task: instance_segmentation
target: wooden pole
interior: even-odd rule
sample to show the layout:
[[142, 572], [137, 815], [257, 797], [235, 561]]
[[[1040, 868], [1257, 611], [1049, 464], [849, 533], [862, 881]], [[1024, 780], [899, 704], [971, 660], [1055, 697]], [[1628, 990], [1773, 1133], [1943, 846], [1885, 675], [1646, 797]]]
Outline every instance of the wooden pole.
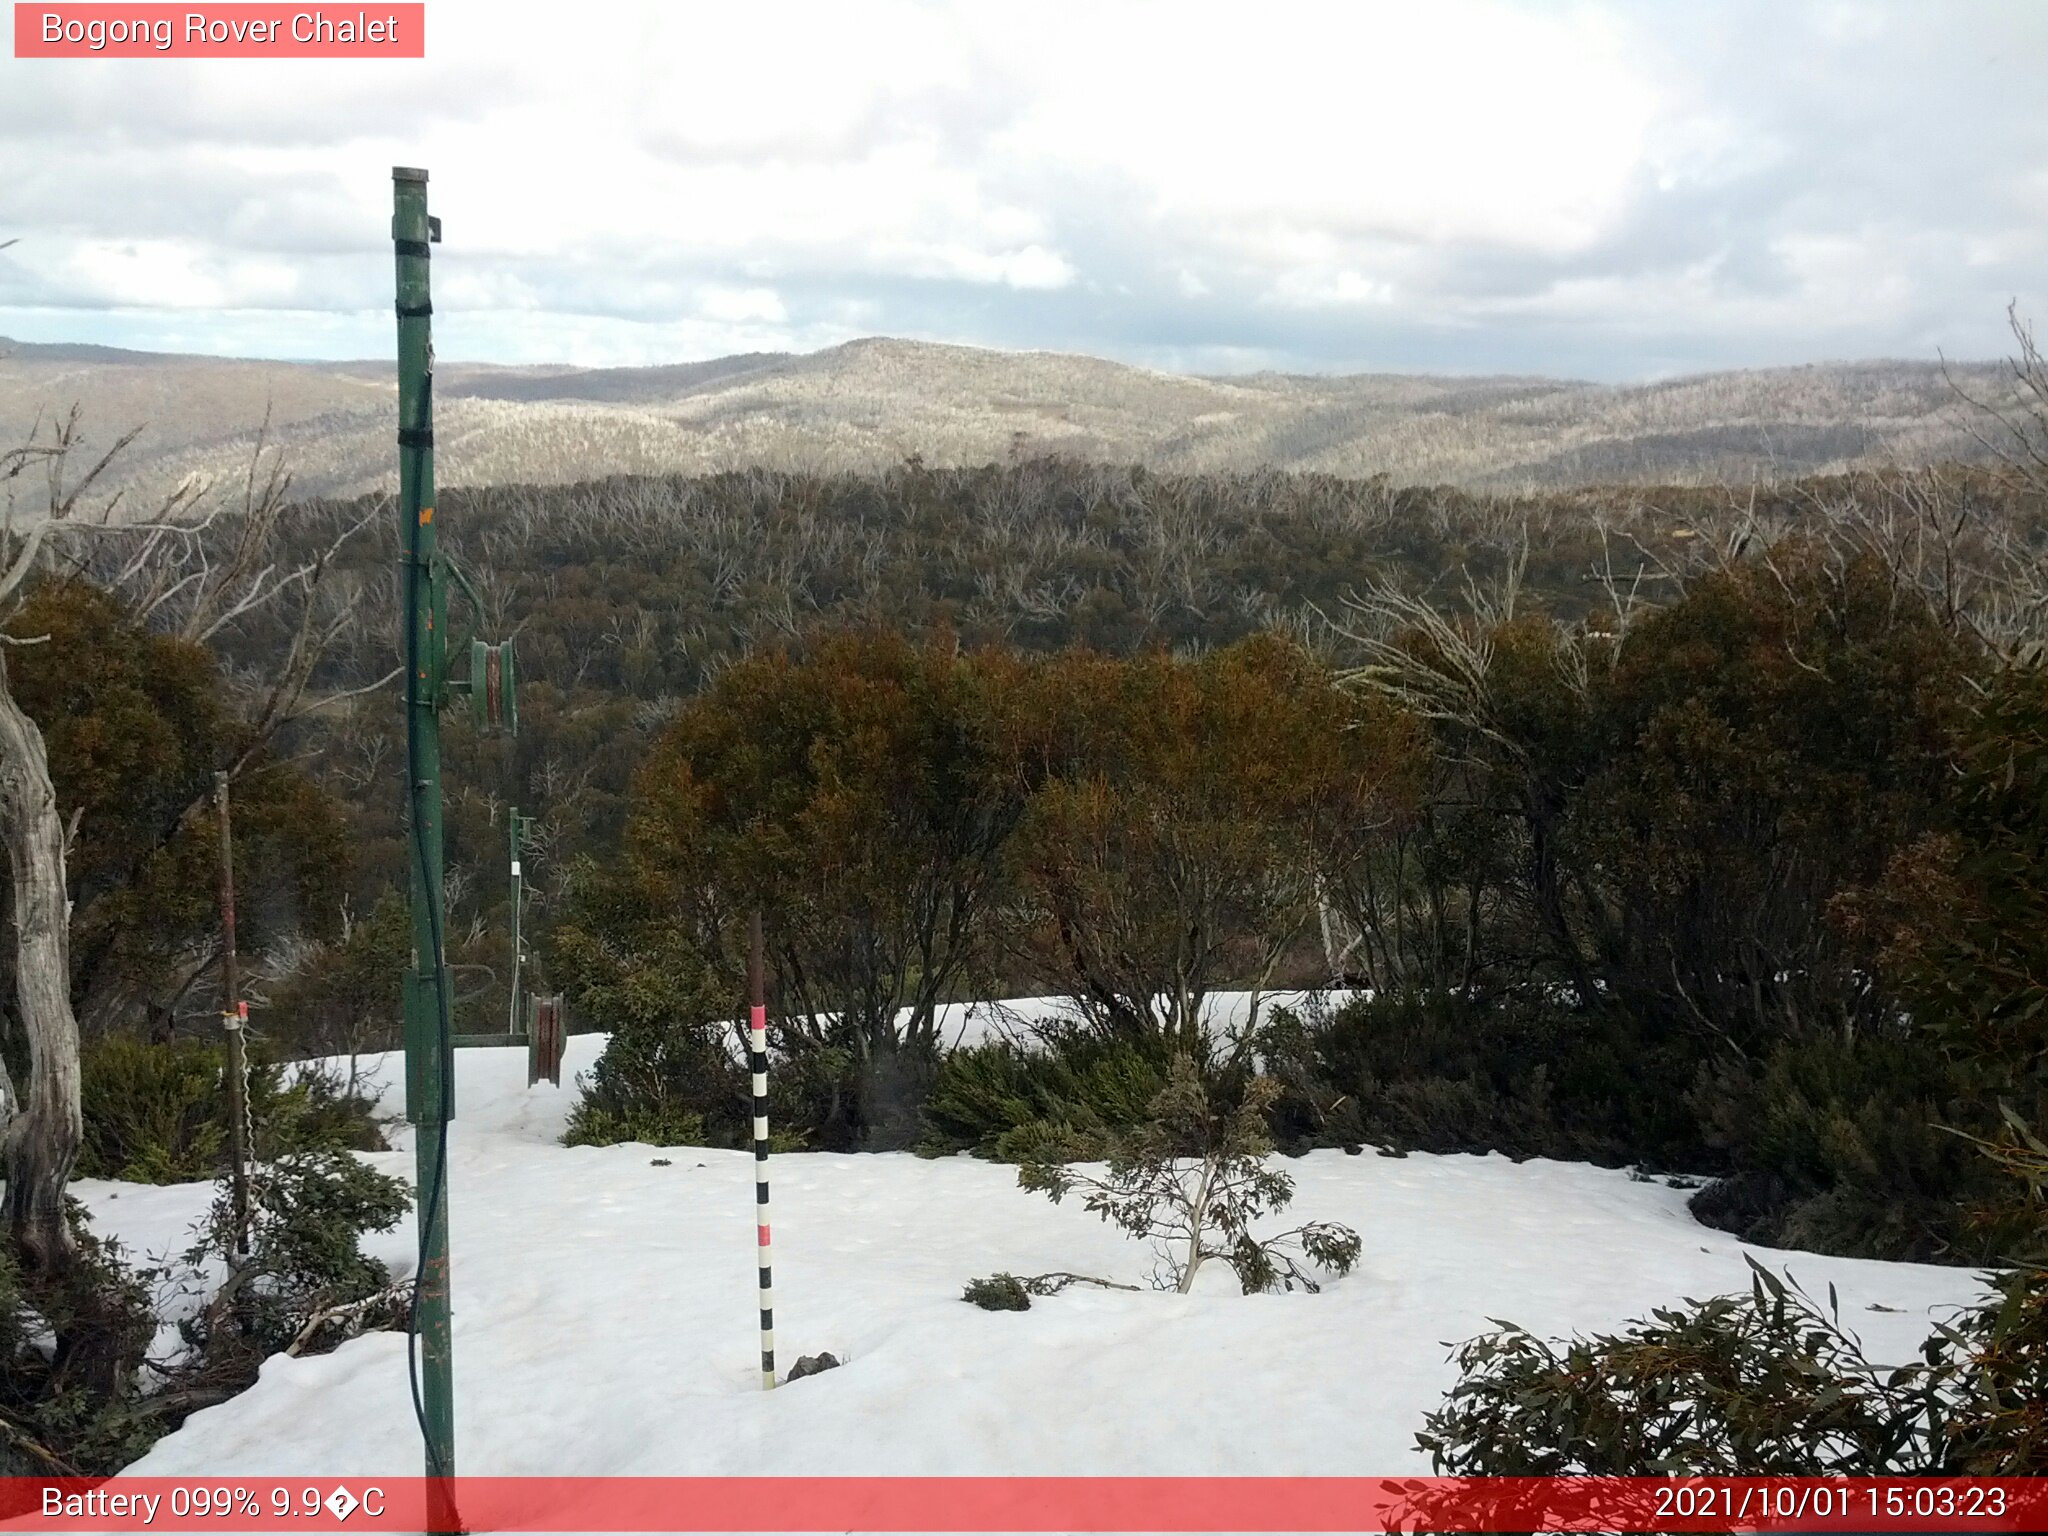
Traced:
[[247, 1003], [240, 997], [234, 886], [229, 773], [218, 770], [214, 776], [220, 847], [219, 893], [222, 927], [222, 1015], [227, 1044], [232, 1168], [231, 1189], [234, 1258], [238, 1267], [248, 1263], [250, 1215], [248, 1162], [250, 1157], [245, 1026], [247, 1017]]
[[768, 1162], [769, 1150], [764, 941], [761, 915], [757, 909], [751, 917], [749, 954], [750, 1012], [750, 1063], [754, 1111], [753, 1130], [756, 1170], [756, 1223], [762, 1383], [765, 1390], [776, 1386], [773, 1328], [772, 1276]]

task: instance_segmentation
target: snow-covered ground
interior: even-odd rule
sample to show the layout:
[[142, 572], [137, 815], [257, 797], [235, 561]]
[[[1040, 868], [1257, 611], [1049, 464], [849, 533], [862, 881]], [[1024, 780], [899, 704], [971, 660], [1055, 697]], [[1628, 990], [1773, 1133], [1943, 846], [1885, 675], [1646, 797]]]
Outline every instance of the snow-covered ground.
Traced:
[[[1413, 1434], [1453, 1379], [1446, 1346], [1506, 1317], [1548, 1334], [1610, 1327], [1657, 1304], [1748, 1287], [1743, 1245], [1690, 1219], [1682, 1191], [1589, 1166], [1498, 1158], [1316, 1154], [1288, 1163], [1298, 1194], [1285, 1218], [1342, 1220], [1363, 1236], [1360, 1268], [1318, 1294], [1243, 1297], [1221, 1264], [1187, 1297], [1076, 1288], [1019, 1313], [986, 1313], [959, 1300], [966, 1280], [993, 1272], [1081, 1271], [1144, 1284], [1153, 1256], [1080, 1208], [1017, 1190], [1014, 1170], [963, 1157], [930, 1162], [907, 1155], [786, 1155], [773, 1163], [778, 1362], [829, 1349], [845, 1367], [763, 1393], [758, 1380], [751, 1156], [692, 1148], [563, 1148], [557, 1141], [599, 1036], [571, 1038], [563, 1088], [526, 1088], [523, 1049], [460, 1052], [451, 1169], [458, 1463], [465, 1474], [1391, 1474], [1428, 1470]], [[381, 1333], [313, 1359], [273, 1359], [250, 1392], [190, 1419], [130, 1470], [141, 1474], [411, 1475], [420, 1461], [402, 1335]], [[1833, 1282], [1846, 1317], [1879, 1359], [1906, 1359], [1935, 1316], [1979, 1294], [1973, 1275], [1952, 1269], [1752, 1251], [1823, 1297]], [[210, 1200], [210, 1185], [153, 1188], [87, 1180], [76, 1187], [98, 1227], [141, 1254], [177, 1249]], [[401, 1275], [413, 1266], [411, 1223], [369, 1245]], [[411, 1176], [410, 1129], [374, 1164]], [[378, 1064], [388, 1109], [398, 1112], [402, 1074], [395, 1059]]]

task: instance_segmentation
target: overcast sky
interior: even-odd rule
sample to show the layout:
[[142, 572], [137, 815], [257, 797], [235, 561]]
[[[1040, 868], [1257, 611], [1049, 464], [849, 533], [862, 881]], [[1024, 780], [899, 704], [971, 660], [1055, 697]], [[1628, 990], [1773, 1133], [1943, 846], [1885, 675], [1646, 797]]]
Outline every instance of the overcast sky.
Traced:
[[1183, 371], [1508, 371], [1619, 379], [1823, 359], [2002, 355], [2006, 303], [2048, 317], [2048, 3], [1369, 3], [836, 3], [812, 5], [429, 0], [426, 61], [0, 60], [0, 241], [0, 335], [242, 355], [379, 358], [390, 351], [389, 166], [425, 165], [447, 236], [434, 264], [437, 343], [443, 357], [640, 364], [765, 349], [808, 350], [871, 334], [1086, 352]]

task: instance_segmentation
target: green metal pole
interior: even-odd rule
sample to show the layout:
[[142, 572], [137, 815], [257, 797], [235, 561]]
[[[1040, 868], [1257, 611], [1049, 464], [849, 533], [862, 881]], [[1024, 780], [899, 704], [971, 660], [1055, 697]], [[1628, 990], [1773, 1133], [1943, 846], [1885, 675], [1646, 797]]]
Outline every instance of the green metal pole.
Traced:
[[[412, 961], [404, 991], [408, 1118], [416, 1128], [420, 1267], [416, 1282], [415, 1317], [421, 1357], [415, 1388], [429, 1479], [452, 1478], [455, 1472], [446, 1154], [448, 1121], [452, 1116], [452, 1042], [449, 975], [446, 966], [439, 712], [446, 699], [446, 594], [436, 549], [429, 244], [440, 232], [427, 213], [427, 171], [400, 167], [393, 170], [399, 393], [400, 532], [403, 588]], [[430, 1504], [430, 1530], [458, 1530], [444, 1484], [435, 1483], [441, 1500]]]

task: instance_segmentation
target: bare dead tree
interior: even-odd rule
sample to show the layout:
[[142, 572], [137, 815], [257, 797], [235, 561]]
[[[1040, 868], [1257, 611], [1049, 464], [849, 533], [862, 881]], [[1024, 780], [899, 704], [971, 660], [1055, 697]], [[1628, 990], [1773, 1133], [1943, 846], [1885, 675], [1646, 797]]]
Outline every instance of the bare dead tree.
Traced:
[[2015, 354], [2007, 360], [2008, 395], [2004, 400], [1965, 389], [1943, 363], [1943, 376], [1953, 394], [1973, 411], [1974, 419], [1966, 425], [1971, 437], [2016, 479], [2037, 494], [2048, 495], [2048, 361], [2039, 348], [2031, 323], [2021, 316], [2016, 302], [2008, 306], [2008, 324], [2014, 338]]
[[1466, 576], [1463, 615], [1388, 581], [1374, 581], [1347, 601], [1354, 619], [1339, 628], [1360, 659], [1343, 678], [1349, 685], [1370, 688], [1394, 699], [1425, 720], [1459, 723], [1515, 757], [1523, 753], [1522, 745], [1499, 725], [1492, 681], [1496, 631], [1516, 618], [1528, 553], [1526, 533], [1497, 581], [1484, 584]]

